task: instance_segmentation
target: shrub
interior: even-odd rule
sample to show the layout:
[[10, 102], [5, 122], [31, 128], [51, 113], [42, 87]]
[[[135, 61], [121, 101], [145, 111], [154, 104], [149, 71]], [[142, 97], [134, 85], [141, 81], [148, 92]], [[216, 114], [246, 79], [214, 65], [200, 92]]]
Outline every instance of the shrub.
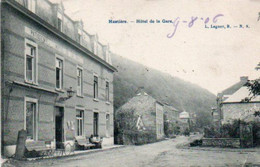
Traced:
[[190, 135], [190, 131], [189, 128], [186, 128], [184, 132], [185, 137], [186, 136], [189, 136]]
[[156, 135], [153, 133], [149, 131], [145, 131], [131, 130], [124, 130], [123, 133], [123, 141], [124, 143], [122, 144], [130, 144], [139, 145], [155, 142], [156, 140]]
[[211, 126], [204, 128], [204, 137], [209, 138], [238, 138], [240, 137], [239, 124], [242, 123], [242, 122], [238, 120], [234, 120], [233, 123], [224, 124], [220, 129], [217, 128], [213, 126]]

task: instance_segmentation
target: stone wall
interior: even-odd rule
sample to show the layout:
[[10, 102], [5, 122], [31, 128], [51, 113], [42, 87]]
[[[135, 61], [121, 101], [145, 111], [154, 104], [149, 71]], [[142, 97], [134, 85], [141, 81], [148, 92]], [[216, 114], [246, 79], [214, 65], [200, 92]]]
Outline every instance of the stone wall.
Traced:
[[[247, 115], [251, 115], [254, 113], [252, 112], [248, 112], [251, 108], [258, 107], [260, 107], [260, 103], [224, 103], [221, 110], [222, 110], [223, 114], [223, 122], [221, 123], [226, 123], [231, 122], [236, 119], [240, 119], [239, 118], [246, 121], [257, 121], [255, 117], [247, 117]], [[246, 118], [248, 119], [245, 119]]]
[[238, 138], [203, 138], [202, 141], [202, 146], [220, 147], [225, 147], [240, 148], [240, 139]]

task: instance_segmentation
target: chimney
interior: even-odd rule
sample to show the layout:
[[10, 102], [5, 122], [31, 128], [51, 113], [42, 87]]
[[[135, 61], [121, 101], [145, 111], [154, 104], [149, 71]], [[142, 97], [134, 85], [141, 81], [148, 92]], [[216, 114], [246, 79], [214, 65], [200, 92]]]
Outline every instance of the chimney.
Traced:
[[240, 79], [240, 81], [247, 82], [248, 80], [248, 76], [241, 76]]
[[144, 90], [144, 87], [139, 87], [137, 91], [136, 92], [137, 95], [147, 95]]

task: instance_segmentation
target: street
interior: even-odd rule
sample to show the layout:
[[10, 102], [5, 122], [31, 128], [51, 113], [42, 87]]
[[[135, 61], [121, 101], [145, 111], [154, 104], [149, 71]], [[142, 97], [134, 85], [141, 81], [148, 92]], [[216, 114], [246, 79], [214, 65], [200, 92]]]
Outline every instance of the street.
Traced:
[[70, 157], [66, 157], [55, 159], [48, 159], [35, 161], [31, 161], [13, 162], [3, 166], [57, 166], [98, 167], [140, 167], [151, 167], [189, 166], [243, 166], [246, 164], [260, 164], [260, 152], [258, 151], [253, 152], [225, 151], [217, 151], [193, 149], [186, 149], [176, 148], [176, 146], [186, 143], [189, 138], [181, 136], [175, 139], [171, 139], [151, 144], [140, 146], [127, 146], [115, 149], [104, 151], [97, 152], [84, 155], [78, 155]]

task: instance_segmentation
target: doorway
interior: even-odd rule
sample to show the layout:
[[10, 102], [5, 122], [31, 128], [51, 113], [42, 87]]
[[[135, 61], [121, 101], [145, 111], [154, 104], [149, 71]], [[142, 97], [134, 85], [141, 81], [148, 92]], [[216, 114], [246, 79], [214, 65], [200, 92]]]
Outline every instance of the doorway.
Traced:
[[98, 124], [99, 119], [98, 121], [99, 117], [98, 119], [99, 115], [99, 113], [94, 112], [93, 126], [93, 130], [94, 136], [98, 136], [98, 132], [99, 126], [98, 128], [99, 122]]
[[62, 107], [55, 107], [55, 134], [56, 144], [56, 148], [61, 148], [63, 146], [64, 138], [64, 108]]

